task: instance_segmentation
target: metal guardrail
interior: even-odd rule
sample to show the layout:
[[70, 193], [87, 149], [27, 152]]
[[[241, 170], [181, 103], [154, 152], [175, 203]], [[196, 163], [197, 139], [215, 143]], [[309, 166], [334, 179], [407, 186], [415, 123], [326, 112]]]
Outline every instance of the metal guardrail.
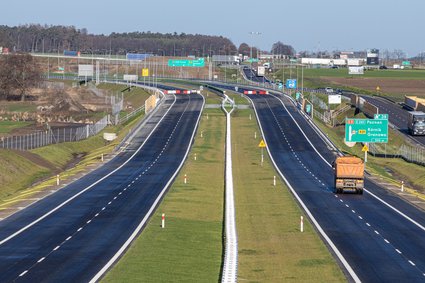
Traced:
[[145, 107], [145, 105], [144, 105], [140, 107], [127, 114], [119, 119], [118, 123], [121, 124], [122, 124], [128, 121], [128, 120], [136, 115], [137, 115], [143, 111], [144, 111]]
[[[235, 108], [234, 102], [228, 96], [223, 93], [224, 97], [225, 97], [222, 103], [222, 108], [226, 115], [226, 158], [225, 165], [226, 169], [225, 178], [226, 189], [225, 198], [225, 252], [223, 266], [222, 278], [221, 282], [232, 283], [237, 283], [238, 251], [238, 241], [236, 228], [233, 181], [232, 162], [231, 139], [231, 114]], [[232, 110], [228, 111], [225, 106], [228, 101], [232, 107]]]

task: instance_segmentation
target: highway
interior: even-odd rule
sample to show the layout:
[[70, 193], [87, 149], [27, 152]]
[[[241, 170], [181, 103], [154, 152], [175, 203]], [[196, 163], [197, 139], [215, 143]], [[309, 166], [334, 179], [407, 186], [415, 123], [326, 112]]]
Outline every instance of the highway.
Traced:
[[318, 229], [341, 263], [354, 281], [371, 282], [425, 282], [425, 213], [393, 195], [367, 179], [365, 183], [365, 195], [348, 194], [338, 195], [333, 193], [334, 174], [330, 164], [335, 158], [334, 153], [301, 114], [287, 97], [270, 95], [248, 95], [253, 103], [271, 156], [282, 177], [286, 179], [293, 193], [306, 211], [312, 221], [317, 223]]
[[412, 136], [408, 134], [407, 124], [408, 122], [408, 111], [404, 109], [399, 105], [392, 102], [386, 99], [378, 97], [374, 97], [362, 95], [361, 97], [379, 108], [379, 112], [383, 114], [389, 114], [389, 122], [399, 129], [399, 131], [408, 136], [413, 140], [422, 145], [425, 146], [425, 136]]
[[179, 96], [169, 95], [164, 102], [146, 123], [142, 129], [137, 132], [125, 150], [102, 167], [49, 196], [41, 200], [0, 222], [0, 282], [86, 282], [100, 277], [143, 228], [146, 222], [181, 167], [187, 155], [200, 119], [204, 101], [203, 97], [197, 94]]

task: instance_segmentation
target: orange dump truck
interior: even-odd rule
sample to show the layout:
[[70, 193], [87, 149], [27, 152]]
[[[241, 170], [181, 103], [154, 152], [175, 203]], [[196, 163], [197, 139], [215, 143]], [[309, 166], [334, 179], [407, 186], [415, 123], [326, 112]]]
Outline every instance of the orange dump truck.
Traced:
[[335, 193], [343, 193], [344, 190], [350, 190], [354, 191], [359, 194], [363, 194], [364, 182], [364, 165], [363, 161], [359, 158], [354, 156], [344, 156], [340, 157], [338, 156], [333, 165], [335, 172]]

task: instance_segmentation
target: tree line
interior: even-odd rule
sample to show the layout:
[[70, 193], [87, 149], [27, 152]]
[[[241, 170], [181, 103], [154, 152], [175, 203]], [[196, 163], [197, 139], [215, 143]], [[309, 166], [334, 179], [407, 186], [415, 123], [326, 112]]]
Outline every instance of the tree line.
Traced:
[[79, 51], [82, 53], [107, 54], [148, 53], [170, 56], [186, 56], [190, 55], [199, 56], [205, 56], [215, 54], [230, 54], [238, 52], [236, 46], [227, 38], [220, 36], [213, 36], [196, 34], [174, 33], [166, 33], [166, 34], [147, 32], [115, 33], [108, 35], [102, 35], [89, 34], [87, 29], [78, 29], [73, 26], [23, 25], [22, 26], [10, 27], [4, 25], [0, 27], [0, 46], [9, 47], [10, 51], [23, 52], [32, 52], [61, 53], [65, 50]]
[[[233, 55], [242, 54], [248, 56], [252, 53], [255, 58], [257, 53], [257, 48], [251, 47], [247, 44], [243, 43], [237, 48], [230, 39], [222, 36], [216, 36], [196, 34], [176, 33], [154, 33], [149, 31], [145, 32], [113, 33], [109, 35], [99, 34], [101, 35], [89, 34], [86, 28], [78, 29], [74, 26], [46, 25], [32, 24], [12, 27], [0, 25], [0, 46], [7, 47], [12, 51], [17, 52], [32, 52], [55, 53], [62, 54], [64, 50], [79, 51], [83, 54], [99, 54], [124, 55], [127, 53], [148, 53], [167, 56], [186, 56], [191, 55], [199, 57], [203, 57], [215, 55]], [[270, 52], [276, 54], [294, 55], [295, 51], [292, 46], [286, 45], [279, 41], [274, 44]]]

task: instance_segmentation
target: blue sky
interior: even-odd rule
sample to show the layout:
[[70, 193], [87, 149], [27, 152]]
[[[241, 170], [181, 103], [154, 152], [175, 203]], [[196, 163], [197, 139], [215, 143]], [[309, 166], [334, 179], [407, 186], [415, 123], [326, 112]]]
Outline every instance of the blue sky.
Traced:
[[[243, 42], [257, 46], [264, 50], [270, 50], [273, 43], [279, 40], [294, 47], [297, 51], [308, 50], [312, 51], [323, 50], [363, 50], [369, 48], [375, 48], [392, 50], [401, 49], [411, 56], [425, 51], [425, 43], [423, 15], [425, 8], [425, 0], [412, 0], [404, 2], [383, 0], [311, 0], [307, 1], [267, 0], [258, 1], [246, 0], [217, 0], [213, 1], [189, 0], [138, 1], [132, 0], [110, 1], [85, 1], [77, 0], [67, 1], [40, 0], [36, 1], [9, 1], [0, 8], [0, 24], [9, 26], [29, 23], [71, 25], [81, 28], [87, 28], [90, 33], [101, 33], [141, 31], [191, 33], [228, 36], [237, 46]], [[250, 35], [250, 32], [260, 32], [260, 35]]]

